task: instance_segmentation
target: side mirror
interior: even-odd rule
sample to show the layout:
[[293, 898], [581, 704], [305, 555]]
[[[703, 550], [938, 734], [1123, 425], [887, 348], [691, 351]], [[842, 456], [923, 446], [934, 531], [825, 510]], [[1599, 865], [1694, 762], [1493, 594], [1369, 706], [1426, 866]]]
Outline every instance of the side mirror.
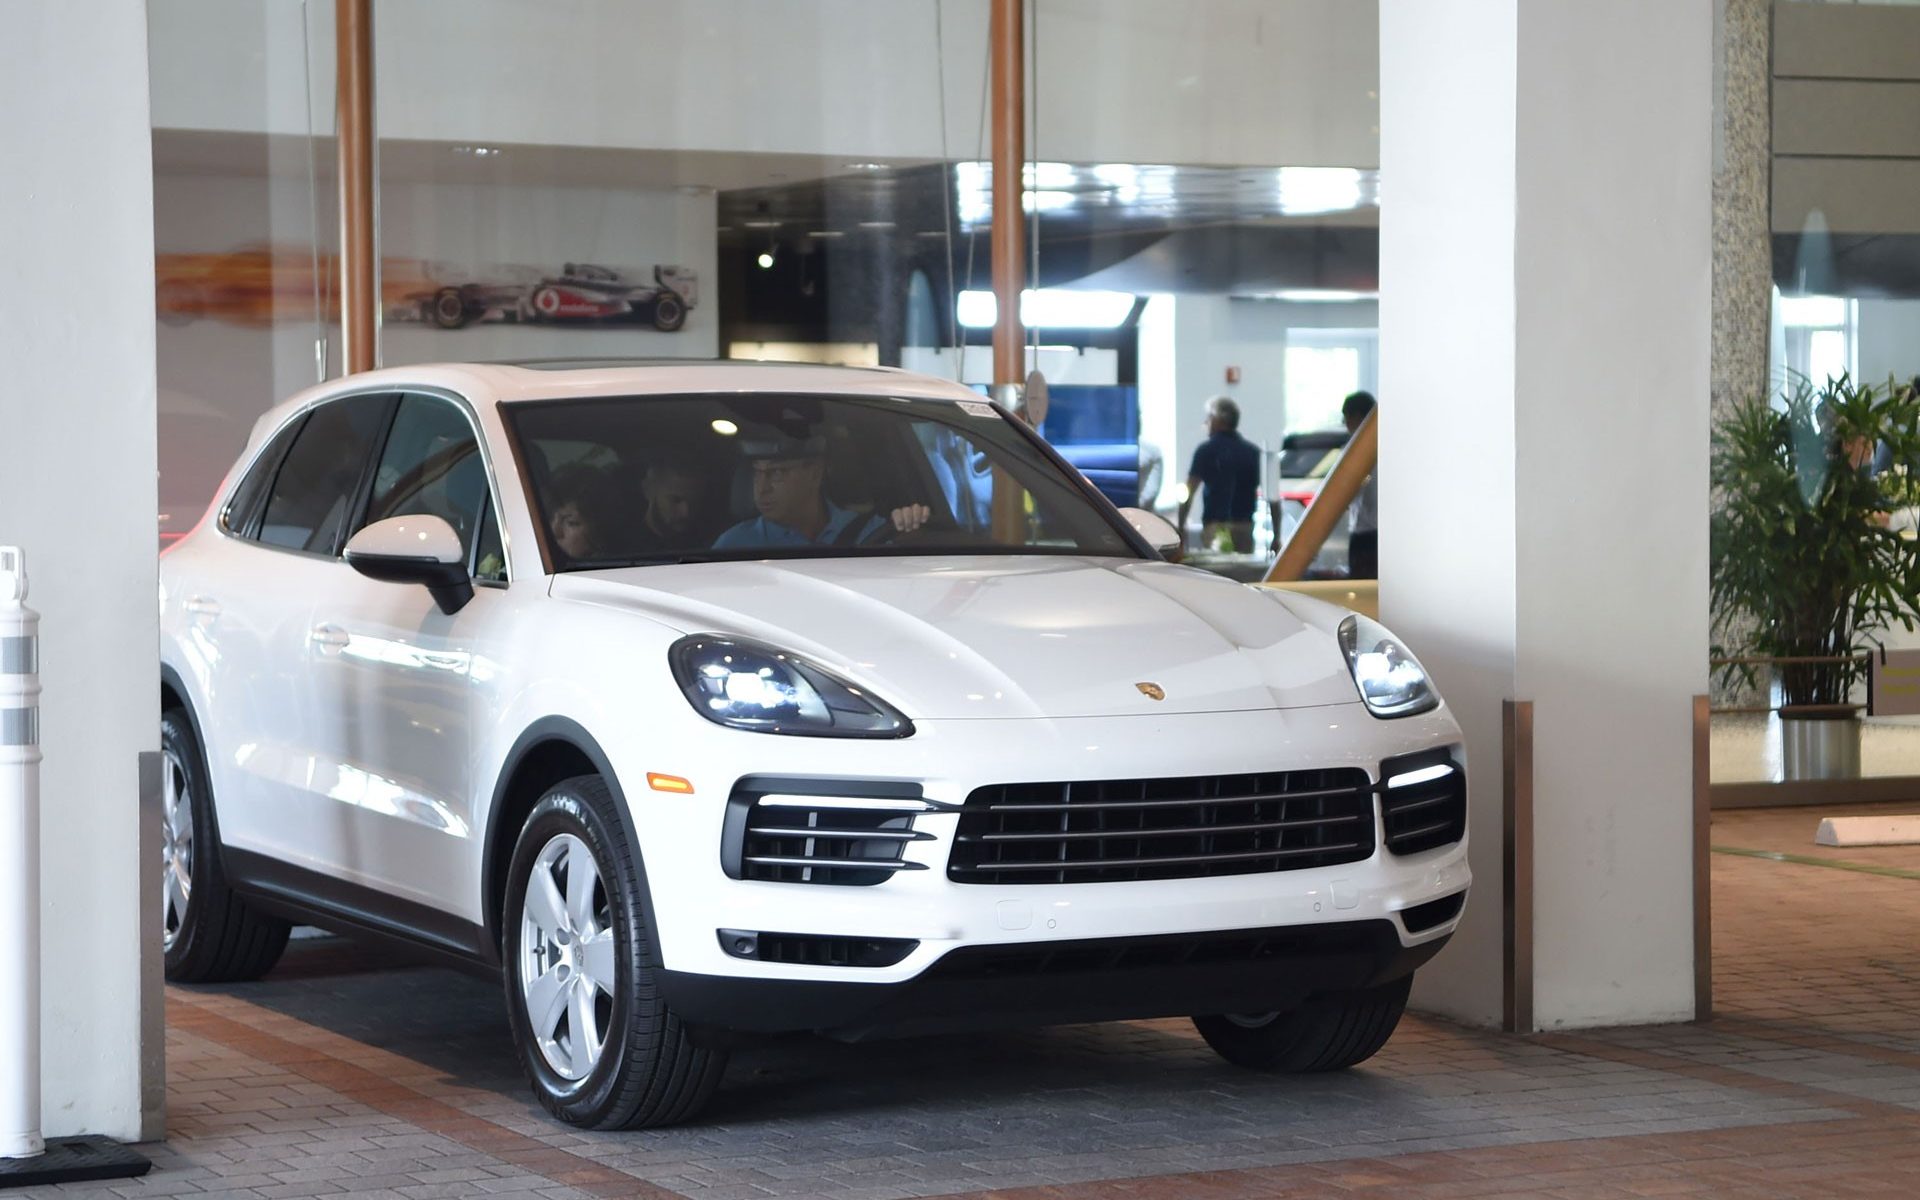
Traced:
[[1119, 510], [1134, 530], [1158, 553], [1164, 556], [1176, 553], [1182, 549], [1182, 539], [1179, 531], [1172, 523], [1152, 512], [1138, 508], [1128, 507]]
[[366, 577], [383, 582], [425, 585], [442, 612], [452, 616], [473, 598], [472, 580], [458, 534], [445, 519], [431, 514], [387, 518], [364, 527], [347, 542], [343, 554], [348, 565]]

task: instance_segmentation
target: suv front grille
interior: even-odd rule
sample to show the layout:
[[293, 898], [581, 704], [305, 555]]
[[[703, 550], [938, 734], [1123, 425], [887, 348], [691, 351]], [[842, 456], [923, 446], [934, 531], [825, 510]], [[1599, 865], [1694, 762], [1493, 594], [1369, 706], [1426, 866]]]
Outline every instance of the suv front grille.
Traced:
[[927, 870], [925, 864], [906, 860], [905, 851], [911, 843], [932, 840], [933, 834], [913, 828], [913, 817], [944, 807], [920, 797], [917, 785], [757, 778], [742, 779], [730, 797], [722, 848], [722, 867], [730, 878], [769, 882], [859, 886], [883, 883], [896, 872]]
[[1465, 837], [1467, 800], [1465, 773], [1446, 749], [1386, 760], [1382, 765], [1381, 801], [1385, 848], [1394, 854], [1407, 855], [1455, 843]]
[[1374, 851], [1375, 839], [1373, 792], [1366, 772], [1349, 768], [1183, 778], [995, 785], [974, 790], [964, 805], [948, 867], [949, 879], [959, 883], [1034, 884], [1178, 879], [1284, 871], [1366, 860]]

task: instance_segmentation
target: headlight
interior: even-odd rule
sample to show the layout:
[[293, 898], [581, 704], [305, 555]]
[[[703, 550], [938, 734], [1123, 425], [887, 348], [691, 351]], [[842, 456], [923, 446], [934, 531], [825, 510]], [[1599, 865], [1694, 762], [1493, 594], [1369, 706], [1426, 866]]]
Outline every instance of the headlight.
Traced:
[[1387, 629], [1369, 618], [1355, 614], [1344, 619], [1338, 627], [1338, 638], [1355, 682], [1370, 712], [1377, 717], [1388, 718], [1412, 715], [1434, 709], [1439, 702], [1421, 665]]
[[913, 723], [891, 706], [797, 655], [752, 641], [715, 635], [691, 635], [673, 644], [668, 657], [676, 680], [693, 707], [707, 719], [733, 728], [781, 734], [869, 738], [901, 738], [913, 734]]

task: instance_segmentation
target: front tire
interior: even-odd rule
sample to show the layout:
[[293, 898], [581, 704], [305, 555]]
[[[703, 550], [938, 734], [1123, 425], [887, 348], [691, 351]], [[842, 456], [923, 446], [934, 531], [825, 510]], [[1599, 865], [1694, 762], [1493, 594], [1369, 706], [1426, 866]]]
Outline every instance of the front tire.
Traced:
[[185, 711], [177, 708], [164, 711], [161, 720], [162, 770], [162, 936], [166, 978], [172, 982], [198, 983], [254, 980], [272, 968], [283, 953], [291, 929], [289, 922], [257, 912], [229, 888], [220, 859], [208, 775], [200, 744]]
[[1238, 1066], [1269, 1072], [1302, 1073], [1337, 1071], [1357, 1065], [1377, 1053], [1389, 1039], [1405, 1009], [1413, 977], [1409, 975], [1399, 980], [1362, 991], [1316, 996], [1297, 1009], [1254, 1017], [1231, 1015], [1196, 1016], [1192, 1019], [1200, 1034], [1221, 1057]]
[[642, 867], [622, 834], [615, 801], [603, 779], [587, 775], [558, 783], [539, 801], [524, 823], [511, 860], [503, 909], [502, 956], [508, 1008], [516, 1047], [539, 1102], [560, 1120], [583, 1128], [614, 1129], [671, 1125], [693, 1116], [711, 1096], [725, 1067], [725, 1053], [695, 1046], [687, 1028], [661, 997], [659, 951], [644, 916]]
[[684, 325], [687, 315], [687, 306], [680, 296], [670, 291], [662, 291], [656, 299], [653, 311], [652, 319], [656, 329], [662, 332], [672, 332], [680, 330]]

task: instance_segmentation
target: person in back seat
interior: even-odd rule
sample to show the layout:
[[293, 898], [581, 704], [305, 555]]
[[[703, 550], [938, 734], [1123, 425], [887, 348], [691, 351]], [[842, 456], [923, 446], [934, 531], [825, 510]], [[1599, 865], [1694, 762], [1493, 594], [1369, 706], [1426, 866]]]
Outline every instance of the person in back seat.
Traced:
[[697, 501], [701, 495], [701, 481], [695, 469], [683, 463], [664, 461], [649, 464], [642, 472], [641, 487], [644, 500], [644, 512], [631, 549], [636, 554], [684, 551], [692, 548]]
[[607, 484], [603, 472], [596, 467], [574, 462], [556, 471], [548, 486], [550, 508], [549, 528], [553, 549], [570, 561], [582, 560], [605, 552], [598, 542], [605, 525]]

